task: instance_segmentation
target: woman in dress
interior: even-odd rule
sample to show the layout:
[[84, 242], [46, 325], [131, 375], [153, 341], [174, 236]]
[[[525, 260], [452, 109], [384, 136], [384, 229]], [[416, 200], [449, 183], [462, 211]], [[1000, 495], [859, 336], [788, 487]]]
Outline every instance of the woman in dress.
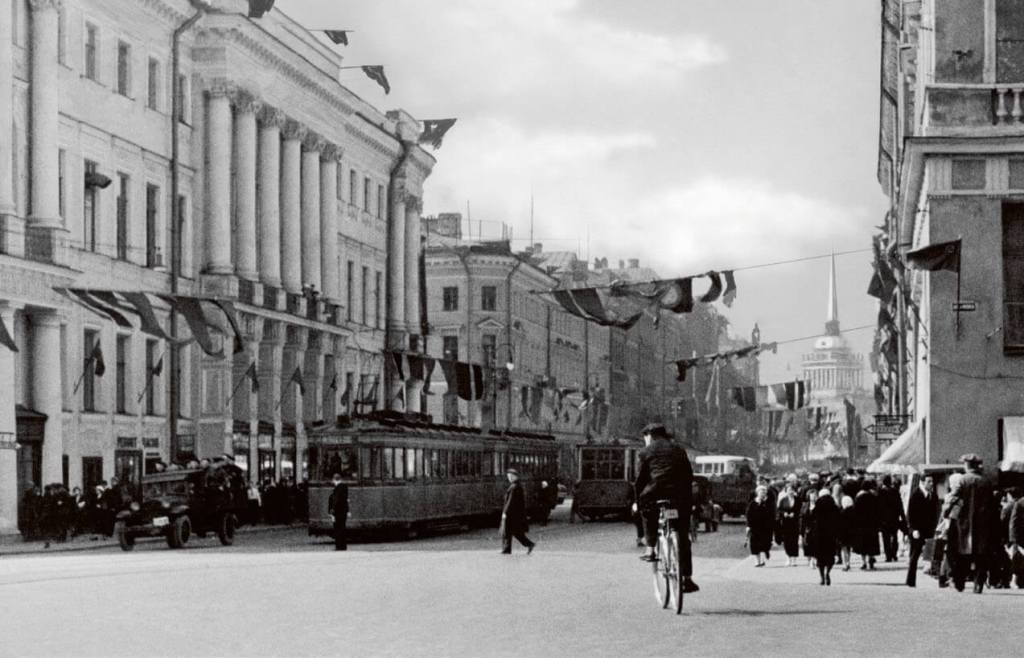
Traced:
[[754, 500], [749, 503], [746, 513], [747, 525], [746, 532], [751, 554], [755, 556], [757, 561], [756, 567], [763, 567], [770, 556], [775, 521], [766, 486], [760, 485], [756, 488]]
[[777, 503], [778, 540], [783, 544], [787, 557], [787, 566], [797, 566], [797, 559], [799, 555], [800, 533], [800, 507], [796, 494], [795, 485], [787, 484]]
[[817, 499], [810, 516], [813, 532], [813, 553], [821, 579], [820, 584], [831, 586], [830, 574], [835, 562], [836, 547], [839, 542], [841, 523], [840, 511], [830, 493], [827, 489], [823, 489]]
[[820, 493], [814, 489], [809, 489], [806, 494], [806, 501], [801, 508], [800, 521], [800, 533], [802, 540], [804, 557], [806, 557], [809, 565], [814, 567], [815, 557], [815, 536], [813, 518], [813, 513]]
[[856, 536], [856, 522], [853, 498], [844, 494], [841, 498], [841, 508], [838, 534], [844, 571], [850, 571], [851, 559]]

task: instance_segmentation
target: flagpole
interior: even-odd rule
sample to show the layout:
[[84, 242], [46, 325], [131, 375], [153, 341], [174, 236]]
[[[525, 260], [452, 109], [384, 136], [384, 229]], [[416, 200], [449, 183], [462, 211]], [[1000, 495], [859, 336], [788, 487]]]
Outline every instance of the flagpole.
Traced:
[[73, 390], [73, 395], [76, 394], [84, 379], [87, 370], [89, 366], [95, 359], [95, 355], [93, 352], [87, 359], [84, 365], [83, 370]]
[[[147, 376], [147, 382], [144, 388], [137, 398], [137, 404], [141, 403], [142, 399], [150, 388], [155, 377], [155, 374], [151, 368]], [[157, 364], [161, 362], [167, 353], [167, 349], [166, 348], [157, 361]]]
[[248, 379], [248, 373], [249, 369], [248, 367], [243, 375], [235, 385], [231, 394], [228, 398], [226, 402], [225, 409], [227, 409], [227, 405], [231, 403], [241, 384]]
[[957, 280], [956, 303], [956, 339], [960, 340], [960, 327], [961, 305], [961, 274], [963, 257], [962, 256], [962, 237], [958, 237]]

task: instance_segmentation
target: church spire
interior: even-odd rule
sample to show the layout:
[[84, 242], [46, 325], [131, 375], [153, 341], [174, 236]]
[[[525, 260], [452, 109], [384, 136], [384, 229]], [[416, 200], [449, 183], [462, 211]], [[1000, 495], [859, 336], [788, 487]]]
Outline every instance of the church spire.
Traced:
[[828, 312], [826, 324], [826, 334], [832, 336], [836, 336], [840, 335], [838, 311], [838, 301], [836, 283], [836, 276], [835, 255], [834, 250], [831, 254], [830, 265], [829, 292]]

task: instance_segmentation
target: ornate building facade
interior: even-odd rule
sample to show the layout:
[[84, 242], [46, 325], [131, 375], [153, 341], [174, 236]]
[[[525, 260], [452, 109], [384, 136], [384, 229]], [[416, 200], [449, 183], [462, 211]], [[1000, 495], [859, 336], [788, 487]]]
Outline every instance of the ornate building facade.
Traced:
[[[385, 342], [416, 350], [421, 324], [418, 291], [422, 185], [435, 160], [416, 145], [419, 123], [404, 111], [381, 112], [342, 85], [341, 56], [278, 10], [251, 20], [241, 0], [208, 5], [181, 0], [106, 1], [0, 0], [0, 316], [18, 351], [0, 349], [0, 533], [16, 529], [17, 501], [29, 483], [89, 486], [114, 475], [135, 483], [151, 462], [230, 454], [255, 477], [304, 477], [305, 427], [342, 412], [339, 401], [348, 384], [381, 378]], [[175, 293], [232, 301], [244, 336], [242, 352], [222, 359], [209, 358], [193, 344], [177, 349], [75, 304], [53, 289], [60, 287]], [[103, 377], [90, 357], [98, 346], [107, 361]], [[255, 363], [258, 387], [244, 381]], [[158, 320], [168, 326], [168, 312], [157, 308]]]

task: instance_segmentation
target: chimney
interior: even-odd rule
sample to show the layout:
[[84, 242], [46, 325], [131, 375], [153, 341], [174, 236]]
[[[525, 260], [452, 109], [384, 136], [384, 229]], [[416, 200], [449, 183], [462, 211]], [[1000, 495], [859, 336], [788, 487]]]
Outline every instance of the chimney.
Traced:
[[636, 258], [633, 258], [629, 259], [629, 268], [632, 269], [638, 269], [640, 266], [640, 260]]

